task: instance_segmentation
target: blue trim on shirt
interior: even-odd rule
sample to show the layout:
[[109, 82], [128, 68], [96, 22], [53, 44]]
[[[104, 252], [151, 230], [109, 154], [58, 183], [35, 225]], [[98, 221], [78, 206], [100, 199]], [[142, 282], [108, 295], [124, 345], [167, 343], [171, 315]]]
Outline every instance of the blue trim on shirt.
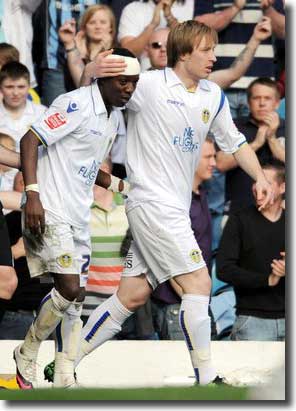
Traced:
[[34, 127], [35, 126], [30, 126], [30, 129], [33, 131], [37, 138], [39, 138], [39, 139], [44, 146], [48, 147], [48, 145], [46, 141]]
[[219, 105], [218, 110], [214, 118], [214, 120], [222, 109], [225, 101], [225, 95], [222, 89], [221, 91], [220, 101]]

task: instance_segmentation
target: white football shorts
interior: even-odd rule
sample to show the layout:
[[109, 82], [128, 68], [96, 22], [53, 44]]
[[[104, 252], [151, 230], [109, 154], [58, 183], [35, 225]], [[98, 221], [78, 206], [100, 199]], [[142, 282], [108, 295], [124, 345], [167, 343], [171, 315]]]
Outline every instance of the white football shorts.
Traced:
[[159, 284], [177, 275], [193, 272], [206, 266], [200, 249], [197, 243], [192, 230], [190, 218], [185, 211], [155, 202], [147, 202], [130, 209], [127, 213], [127, 215], [133, 238], [129, 251], [126, 257], [124, 270], [122, 274], [123, 277], [136, 276], [145, 273], [149, 282], [153, 289]]
[[80, 286], [85, 286], [87, 279], [87, 275], [82, 275], [88, 271], [90, 260], [91, 252], [90, 235], [88, 226], [81, 228], [72, 226], [60, 220], [51, 213], [45, 210], [45, 220], [46, 226], [43, 238], [44, 245], [40, 251], [34, 251], [24, 236], [24, 241], [26, 252], [28, 266], [31, 277], [36, 277], [47, 273], [66, 274], [76, 274], [80, 276]]

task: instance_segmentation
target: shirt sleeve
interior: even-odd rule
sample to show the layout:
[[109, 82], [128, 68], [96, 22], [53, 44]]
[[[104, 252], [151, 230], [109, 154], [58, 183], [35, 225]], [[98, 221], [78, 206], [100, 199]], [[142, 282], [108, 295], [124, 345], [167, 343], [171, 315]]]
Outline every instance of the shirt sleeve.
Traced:
[[229, 218], [223, 231], [216, 260], [217, 268], [217, 277], [221, 280], [230, 284], [236, 287], [251, 288], [253, 289], [257, 288], [268, 287], [268, 279], [269, 275], [264, 275], [255, 271], [249, 270], [241, 266], [240, 261], [240, 252], [242, 245], [243, 230], [242, 230], [239, 218], [237, 215], [233, 214]]
[[230, 110], [229, 104], [227, 98], [222, 90], [221, 91], [220, 103], [215, 117], [213, 121], [211, 126], [210, 131], [214, 134], [216, 142], [221, 150], [228, 153], [233, 153], [237, 151], [246, 141], [245, 136], [238, 130], [233, 121]]
[[31, 131], [37, 136], [44, 146], [50, 146], [76, 130], [81, 125], [84, 120], [79, 102], [68, 96], [64, 95], [57, 98], [52, 104], [30, 128]]

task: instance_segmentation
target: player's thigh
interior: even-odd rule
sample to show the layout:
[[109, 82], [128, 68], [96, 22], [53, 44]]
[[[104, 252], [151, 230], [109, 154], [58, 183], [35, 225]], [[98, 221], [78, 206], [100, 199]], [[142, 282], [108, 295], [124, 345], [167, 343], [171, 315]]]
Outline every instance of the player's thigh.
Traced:
[[45, 232], [43, 236], [43, 246], [41, 250], [37, 251], [31, 248], [29, 243], [25, 243], [27, 258], [29, 268], [31, 277], [39, 276], [45, 273], [64, 274], [77, 275], [79, 278], [83, 272], [87, 272], [90, 260], [90, 241], [88, 228], [78, 228], [71, 225], [54, 217], [49, 212], [45, 212], [46, 224]]
[[201, 251], [197, 243], [192, 230], [189, 215], [180, 210], [157, 203], [144, 203], [146, 204], [136, 207], [127, 213], [133, 237], [140, 254], [149, 271], [153, 273], [154, 279], [152, 283], [153, 288], [172, 277], [178, 275], [195, 271], [205, 266]]

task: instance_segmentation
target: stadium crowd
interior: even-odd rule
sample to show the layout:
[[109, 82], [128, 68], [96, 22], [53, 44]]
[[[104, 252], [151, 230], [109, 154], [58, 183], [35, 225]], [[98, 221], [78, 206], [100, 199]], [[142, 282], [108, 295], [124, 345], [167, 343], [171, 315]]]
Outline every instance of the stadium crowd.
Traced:
[[[35, 131], [40, 130], [38, 121], [61, 102], [64, 94], [88, 85], [96, 77], [101, 77], [104, 91], [105, 79], [121, 72], [122, 66], [109, 65], [105, 50], [125, 48], [138, 58], [141, 72], [164, 70], [168, 63], [167, 44], [169, 33], [181, 23], [190, 20], [205, 24], [218, 33], [218, 42], [208, 78], [222, 89], [220, 104], [227, 100], [235, 125], [259, 160], [264, 174], [274, 193], [273, 203], [264, 209], [257, 199], [253, 180], [243, 169], [236, 157], [219, 147], [223, 130], [217, 126], [210, 130], [200, 150], [200, 159], [194, 175], [190, 213], [191, 227], [211, 277], [210, 303], [208, 307], [212, 340], [268, 340], [279, 341], [285, 339], [285, 9], [284, 0], [228, 0], [138, 0], [103, 1], [89, 0], [17, 0], [13, 2], [1, 2], [0, 15], [0, 243], [0, 339], [24, 340], [41, 303], [54, 286], [50, 276], [30, 277], [22, 231], [21, 204], [24, 199], [25, 187], [18, 154], [22, 148], [22, 157], [26, 151], [23, 137], [31, 126], [36, 124]], [[87, 330], [88, 320], [96, 308], [116, 294], [124, 267], [128, 268], [131, 261], [129, 247], [133, 239], [125, 209], [126, 193], [112, 187], [112, 191], [95, 185], [90, 213], [91, 254], [85, 253], [86, 291], [83, 306], [78, 308], [79, 297], [67, 315], [75, 322], [81, 316]], [[117, 339], [183, 339], [184, 330], [179, 322], [179, 312], [182, 301], [183, 289], [173, 277], [157, 285], [148, 299], [132, 316], [126, 315]], [[126, 147], [129, 124], [135, 121], [128, 108], [116, 111], [117, 133], [107, 157], [100, 168], [126, 182]], [[202, 123], [207, 124], [211, 114], [206, 104], [202, 112]], [[71, 263], [65, 253], [57, 261], [65, 269]], [[50, 129], [58, 127], [63, 118], [51, 118]], [[56, 333], [68, 332], [60, 318]], [[105, 92], [101, 104], [114, 101]], [[67, 113], [78, 111], [74, 103], [68, 106]], [[55, 326], [46, 338], [55, 338]], [[5, 165], [9, 155], [14, 168]], [[62, 279], [54, 280], [63, 289]], [[191, 259], [197, 262], [198, 254]], [[30, 241], [30, 236], [25, 238], [25, 243]], [[172, 100], [170, 104], [182, 104]]]

